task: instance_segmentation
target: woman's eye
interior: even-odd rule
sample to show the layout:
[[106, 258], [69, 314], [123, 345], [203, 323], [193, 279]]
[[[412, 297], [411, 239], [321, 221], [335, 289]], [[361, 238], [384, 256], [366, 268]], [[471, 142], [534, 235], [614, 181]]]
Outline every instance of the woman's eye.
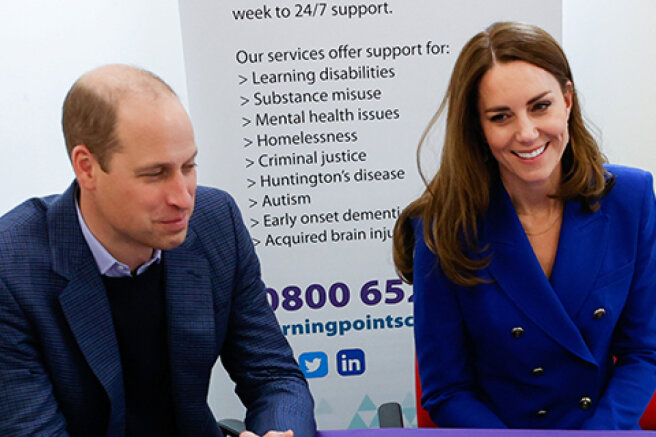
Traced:
[[505, 114], [496, 114], [490, 118], [490, 121], [495, 122], [502, 122], [506, 120], [507, 119], [507, 115]]
[[540, 111], [542, 110], [546, 110], [551, 104], [551, 102], [547, 101], [541, 101], [543, 102], [539, 102], [534, 105], [534, 110]]

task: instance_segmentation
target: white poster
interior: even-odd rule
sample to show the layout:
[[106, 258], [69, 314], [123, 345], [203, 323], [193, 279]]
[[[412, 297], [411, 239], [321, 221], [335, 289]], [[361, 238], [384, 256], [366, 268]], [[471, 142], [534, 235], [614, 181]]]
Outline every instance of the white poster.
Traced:
[[[406, 426], [415, 424], [412, 288], [398, 280], [391, 260], [392, 227], [402, 208], [421, 193], [423, 186], [416, 167], [416, 146], [422, 132], [441, 101], [457, 54], [467, 40], [496, 20], [518, 20], [537, 24], [561, 39], [561, 1], [532, 0], [463, 0], [457, 1], [395, 0], [354, 3], [343, 1], [313, 2], [230, 0], [180, 0], [180, 6], [190, 108], [199, 147], [199, 182], [229, 191], [238, 202], [260, 258], [270, 302], [310, 384], [316, 403], [316, 417], [320, 430], [377, 427], [375, 407], [390, 400], [402, 403]], [[209, 399], [217, 417], [242, 417], [243, 412], [226, 378], [216, 369]], [[425, 157], [433, 170], [439, 159], [439, 131]]]

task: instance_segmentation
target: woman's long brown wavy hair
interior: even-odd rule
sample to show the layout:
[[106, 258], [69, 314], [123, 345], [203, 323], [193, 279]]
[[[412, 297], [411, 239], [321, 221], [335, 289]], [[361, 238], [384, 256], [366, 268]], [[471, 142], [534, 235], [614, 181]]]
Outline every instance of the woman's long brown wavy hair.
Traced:
[[438, 255], [441, 268], [449, 279], [458, 285], [471, 286], [484, 282], [476, 273], [489, 265], [490, 258], [474, 259], [466, 254], [484, 250], [478, 246], [477, 224], [488, 209], [491, 184], [498, 178], [498, 164], [489, 151], [480, 123], [477, 106], [479, 82], [484, 74], [495, 64], [521, 60], [532, 64], [549, 72], [557, 79], [563, 91], [570, 89], [572, 93], [572, 105], [568, 128], [570, 140], [562, 158], [563, 176], [556, 198], [579, 201], [585, 210], [594, 211], [598, 206], [597, 202], [606, 192], [606, 172], [602, 164], [606, 161], [593, 137], [584, 124], [569, 64], [560, 46], [547, 32], [535, 26], [516, 22], [501, 22], [492, 25], [484, 31], [474, 36], [463, 48], [455, 64], [445, 97], [422, 136], [417, 153], [418, 163], [421, 148], [437, 120], [446, 112], [446, 127], [440, 167], [436, 175], [426, 186], [424, 193], [404, 210], [397, 220], [394, 232], [394, 260], [397, 271], [404, 281], [412, 284], [413, 272], [414, 233], [410, 219], [422, 218], [424, 239], [430, 250]]

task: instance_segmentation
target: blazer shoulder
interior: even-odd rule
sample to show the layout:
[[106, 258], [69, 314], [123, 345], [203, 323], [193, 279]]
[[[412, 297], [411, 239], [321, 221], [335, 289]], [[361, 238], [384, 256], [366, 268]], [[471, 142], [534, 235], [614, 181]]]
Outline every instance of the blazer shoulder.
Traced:
[[199, 186], [197, 189], [194, 210], [191, 220], [191, 226], [202, 229], [208, 226], [216, 226], [217, 223], [222, 224], [233, 221], [233, 217], [238, 209], [234, 200], [231, 195], [222, 190], [214, 188]]
[[609, 164], [604, 166], [609, 173], [615, 177], [616, 185], [620, 190], [635, 189], [639, 187], [644, 186], [653, 180], [651, 173], [645, 170], [633, 167]]
[[32, 198], [15, 207], [0, 218], [0, 246], [7, 248], [19, 243], [21, 247], [29, 246], [35, 242], [43, 238], [47, 238], [47, 212], [53, 202], [55, 202], [60, 195], [53, 195], [41, 198]]
[[644, 197], [653, 193], [653, 178], [650, 172], [640, 169], [631, 167], [616, 165], [606, 165], [605, 167], [608, 172], [615, 177], [615, 185], [608, 194], [602, 201], [603, 203], [618, 202], [624, 204], [636, 206], [642, 204]]
[[40, 223], [45, 222], [47, 211], [49, 207], [60, 195], [52, 195], [41, 198], [34, 197], [29, 199], [18, 205], [0, 217], [0, 233], [5, 234], [5, 233], [17, 230], [32, 223]]
[[7, 285], [11, 282], [22, 284], [27, 282], [22, 275], [29, 274], [33, 279], [49, 269], [51, 252], [48, 225], [47, 214], [51, 204], [59, 196], [51, 196], [43, 198], [32, 198], [19, 205], [0, 218], [0, 280]]

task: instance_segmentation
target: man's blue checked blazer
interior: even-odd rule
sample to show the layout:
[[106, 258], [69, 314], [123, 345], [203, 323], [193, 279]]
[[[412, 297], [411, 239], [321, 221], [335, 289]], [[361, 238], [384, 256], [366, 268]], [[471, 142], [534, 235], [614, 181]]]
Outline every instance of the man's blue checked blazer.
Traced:
[[[74, 204], [75, 182], [61, 195], [28, 200], [0, 219], [0, 435], [4, 437], [23, 436], [98, 436], [119, 437], [125, 434], [125, 400], [121, 364], [110, 308], [101, 276], [80, 230]], [[175, 420], [179, 436], [200, 437], [221, 436], [206, 400], [212, 367], [219, 356], [236, 385], [236, 391], [247, 408], [246, 424], [249, 429], [262, 435], [268, 430], [294, 429], [296, 437], [314, 436], [313, 402], [305, 381], [267, 301], [254, 248], [234, 201], [221, 190], [199, 187], [187, 237], [182, 245], [164, 253], [169, 348]]]

